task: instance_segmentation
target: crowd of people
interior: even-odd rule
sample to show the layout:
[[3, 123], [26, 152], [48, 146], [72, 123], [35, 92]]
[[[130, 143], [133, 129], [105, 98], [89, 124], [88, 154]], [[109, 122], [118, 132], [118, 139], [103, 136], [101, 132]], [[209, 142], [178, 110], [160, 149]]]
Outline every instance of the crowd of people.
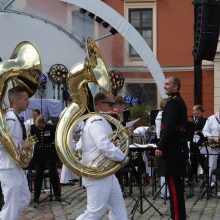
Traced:
[[[220, 108], [218, 113], [212, 115], [206, 119], [204, 116], [204, 110], [202, 105], [197, 105], [193, 106], [191, 119], [188, 119], [186, 104], [180, 94], [181, 82], [177, 77], [169, 77], [165, 80], [164, 89], [169, 98], [161, 100], [160, 109], [155, 119], [155, 135], [156, 141], [155, 156], [157, 159], [157, 174], [161, 179], [161, 186], [166, 186], [169, 192], [161, 191], [161, 197], [167, 192], [166, 196], [170, 201], [170, 219], [177, 220], [186, 220], [186, 214], [185, 204], [186, 176], [189, 185], [192, 189], [199, 180], [198, 166], [200, 165], [204, 174], [210, 181], [210, 187], [214, 187], [216, 183], [215, 175], [211, 175], [214, 169], [218, 168], [217, 164], [220, 148], [210, 148], [209, 143], [219, 146], [220, 126]], [[33, 109], [31, 119], [23, 123], [19, 115], [23, 111], [28, 107], [28, 92], [21, 86], [16, 86], [8, 91], [8, 95], [10, 106], [7, 110], [5, 117], [11, 136], [19, 151], [32, 147], [27, 138], [29, 134], [36, 137], [37, 141], [34, 146], [33, 157], [29, 165], [28, 169], [34, 169], [36, 172], [34, 180], [34, 190], [33, 203], [39, 203], [43, 180], [44, 171], [49, 169], [49, 177], [53, 191], [53, 194], [56, 201], [61, 201], [61, 185], [72, 183], [76, 177], [74, 173], [63, 164], [60, 175], [58, 174], [57, 164], [58, 158], [55, 147], [55, 134], [56, 126], [47, 122], [38, 109]], [[80, 162], [86, 165], [90, 165], [100, 152], [107, 158], [120, 163], [122, 167], [126, 166], [129, 162], [129, 157], [122, 152], [110, 139], [110, 134], [113, 129], [110, 122], [98, 113], [105, 112], [117, 112], [124, 127], [130, 119], [131, 115], [124, 101], [123, 97], [114, 97], [100, 92], [94, 98], [94, 107], [97, 114], [90, 117], [85, 121], [77, 125], [73, 132], [73, 136], [75, 140], [79, 141], [82, 153]], [[86, 219], [100, 219], [108, 208], [109, 210], [109, 219], [114, 219], [127, 220], [128, 218], [125, 204], [122, 192], [122, 185], [128, 181], [128, 175], [122, 176], [118, 173], [99, 179], [92, 179], [85, 177], [82, 178], [82, 183], [87, 192], [87, 210], [77, 218], [77, 220]], [[0, 195], [4, 200], [0, 215], [0, 219], [5, 220], [16, 220], [31, 201], [31, 196], [26, 175], [24, 171], [11, 157], [8, 151], [0, 143], [0, 178], [1, 188]], [[133, 125], [126, 128], [129, 135], [137, 132], [142, 137], [147, 140], [146, 136], [149, 131], [149, 126], [144, 126], [136, 128]], [[148, 154], [143, 154], [144, 175], [148, 177]], [[193, 198], [194, 194], [193, 190], [187, 196]], [[72, 147], [76, 150], [77, 144], [75, 141]], [[70, 98], [68, 101], [68, 105], [74, 101]], [[120, 180], [124, 177], [124, 181]]]

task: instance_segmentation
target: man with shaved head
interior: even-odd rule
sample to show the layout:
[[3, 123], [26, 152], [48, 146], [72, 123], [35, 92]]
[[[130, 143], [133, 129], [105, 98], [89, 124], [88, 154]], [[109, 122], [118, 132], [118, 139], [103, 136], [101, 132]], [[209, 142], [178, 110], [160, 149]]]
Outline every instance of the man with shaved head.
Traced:
[[187, 143], [185, 137], [185, 125], [187, 121], [187, 110], [186, 105], [179, 92], [181, 85], [179, 78], [173, 76], [166, 78], [164, 88], [166, 93], [169, 97], [166, 102], [162, 115], [161, 124], [160, 140], [156, 149], [155, 154], [158, 158], [158, 172], [160, 176], [165, 176], [165, 180], [168, 186], [170, 197], [170, 204], [171, 218], [169, 219], [176, 220], [185, 220], [186, 216], [184, 196], [184, 178], [186, 171], [186, 163], [187, 155], [186, 151], [187, 147]]

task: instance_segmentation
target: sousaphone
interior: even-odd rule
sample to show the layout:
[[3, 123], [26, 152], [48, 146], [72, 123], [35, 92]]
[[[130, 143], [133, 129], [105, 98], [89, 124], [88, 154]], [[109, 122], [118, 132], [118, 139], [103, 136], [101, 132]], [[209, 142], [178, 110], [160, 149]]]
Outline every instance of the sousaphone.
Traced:
[[[99, 162], [96, 167], [83, 164], [77, 156], [75, 149], [72, 148], [73, 131], [80, 122], [85, 120], [93, 115], [99, 113], [89, 112], [88, 114], [88, 95], [87, 86], [89, 82], [92, 82], [98, 84], [101, 90], [106, 93], [111, 94], [111, 88], [109, 76], [101, 55], [100, 52], [92, 38], [87, 38], [87, 56], [84, 62], [79, 63], [72, 67], [67, 77], [67, 85], [70, 91], [73, 102], [64, 113], [58, 124], [56, 132], [55, 143], [57, 152], [59, 157], [63, 163], [75, 173], [80, 176], [82, 176], [97, 179], [111, 175], [121, 168], [120, 162], [111, 161], [100, 154], [97, 159]], [[122, 125], [120, 122], [109, 114], [102, 115], [112, 124], [117, 128], [111, 135], [111, 139], [126, 155], [128, 152], [129, 140], [126, 129]]]
[[16, 86], [19, 85], [23, 86], [27, 89], [29, 96], [32, 96], [36, 91], [39, 86], [40, 82], [40, 78], [42, 70], [42, 66], [41, 61], [38, 50], [36, 48], [33, 44], [27, 41], [24, 41], [17, 45], [17, 46], [12, 54], [11, 59], [4, 61], [0, 63], [0, 142], [16, 163], [21, 165], [23, 167], [27, 167], [32, 157], [33, 150], [31, 149], [23, 151], [19, 151], [16, 145], [13, 141], [13, 139], [7, 125], [5, 118], [5, 113], [3, 107], [3, 103], [6, 91], [9, 83], [11, 82], [12, 86]]

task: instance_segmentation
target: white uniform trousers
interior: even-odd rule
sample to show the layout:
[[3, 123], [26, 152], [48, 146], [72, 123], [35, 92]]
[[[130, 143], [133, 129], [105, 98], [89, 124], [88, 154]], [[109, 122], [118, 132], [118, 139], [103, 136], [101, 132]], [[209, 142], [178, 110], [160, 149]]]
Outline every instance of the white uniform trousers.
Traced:
[[[200, 148], [200, 152], [207, 155], [207, 150], [208, 150], [208, 154], [211, 154], [207, 156], [209, 156], [209, 162], [208, 160], [209, 166], [209, 176], [211, 179], [211, 174], [213, 170], [217, 168], [217, 163], [218, 157], [220, 153], [220, 149], [218, 148], [214, 148], [208, 147], [206, 151], [206, 149], [207, 148], [204, 147]], [[210, 181], [211, 185], [215, 184], [216, 180], [216, 176], [214, 175], [212, 175], [212, 179]]]
[[[218, 155], [210, 155], [209, 158], [209, 174], [210, 178], [212, 178], [210, 181], [211, 187], [213, 184], [214, 186], [216, 181], [216, 177], [215, 175], [211, 175], [212, 171], [215, 169], [217, 169], [217, 165]], [[213, 154], [215, 153], [217, 152], [213, 152]]]
[[71, 170], [64, 165], [63, 165], [61, 170], [60, 179], [60, 183], [65, 184], [70, 182], [70, 180], [74, 180], [76, 176], [72, 171], [73, 170]]
[[29, 189], [27, 181], [27, 178], [22, 169], [22, 168], [17, 167], [17, 168], [8, 169], [4, 169], [0, 170], [0, 180], [4, 197], [4, 201], [5, 203], [0, 214], [0, 220], [17, 220], [22, 213], [25, 208], [29, 205], [31, 199], [31, 195]]
[[161, 177], [163, 176], [159, 177], [161, 178], [161, 188], [162, 186], [161, 191], [161, 198], [169, 197], [169, 190], [167, 184], [165, 184], [165, 177]]
[[120, 186], [118, 180], [115, 176], [116, 175], [112, 175], [110, 176], [102, 179], [92, 180], [94, 179], [83, 178], [83, 184], [86, 188], [87, 192], [87, 209], [84, 214], [80, 215], [76, 220], [98, 220], [102, 217], [106, 210], [106, 209], [110, 209], [109, 216], [108, 214], [109, 220], [126, 220], [128, 219], [124, 200], [122, 194]]

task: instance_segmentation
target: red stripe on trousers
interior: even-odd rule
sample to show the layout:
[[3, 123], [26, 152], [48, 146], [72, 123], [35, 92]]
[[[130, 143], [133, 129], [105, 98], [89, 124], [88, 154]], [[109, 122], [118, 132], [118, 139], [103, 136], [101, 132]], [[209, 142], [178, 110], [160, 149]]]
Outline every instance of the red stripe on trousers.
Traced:
[[174, 219], [175, 220], [179, 220], [178, 204], [177, 194], [173, 178], [171, 177], [169, 177], [169, 179], [171, 190], [172, 193], [171, 193], [173, 201], [174, 211], [174, 216], [175, 214]]

